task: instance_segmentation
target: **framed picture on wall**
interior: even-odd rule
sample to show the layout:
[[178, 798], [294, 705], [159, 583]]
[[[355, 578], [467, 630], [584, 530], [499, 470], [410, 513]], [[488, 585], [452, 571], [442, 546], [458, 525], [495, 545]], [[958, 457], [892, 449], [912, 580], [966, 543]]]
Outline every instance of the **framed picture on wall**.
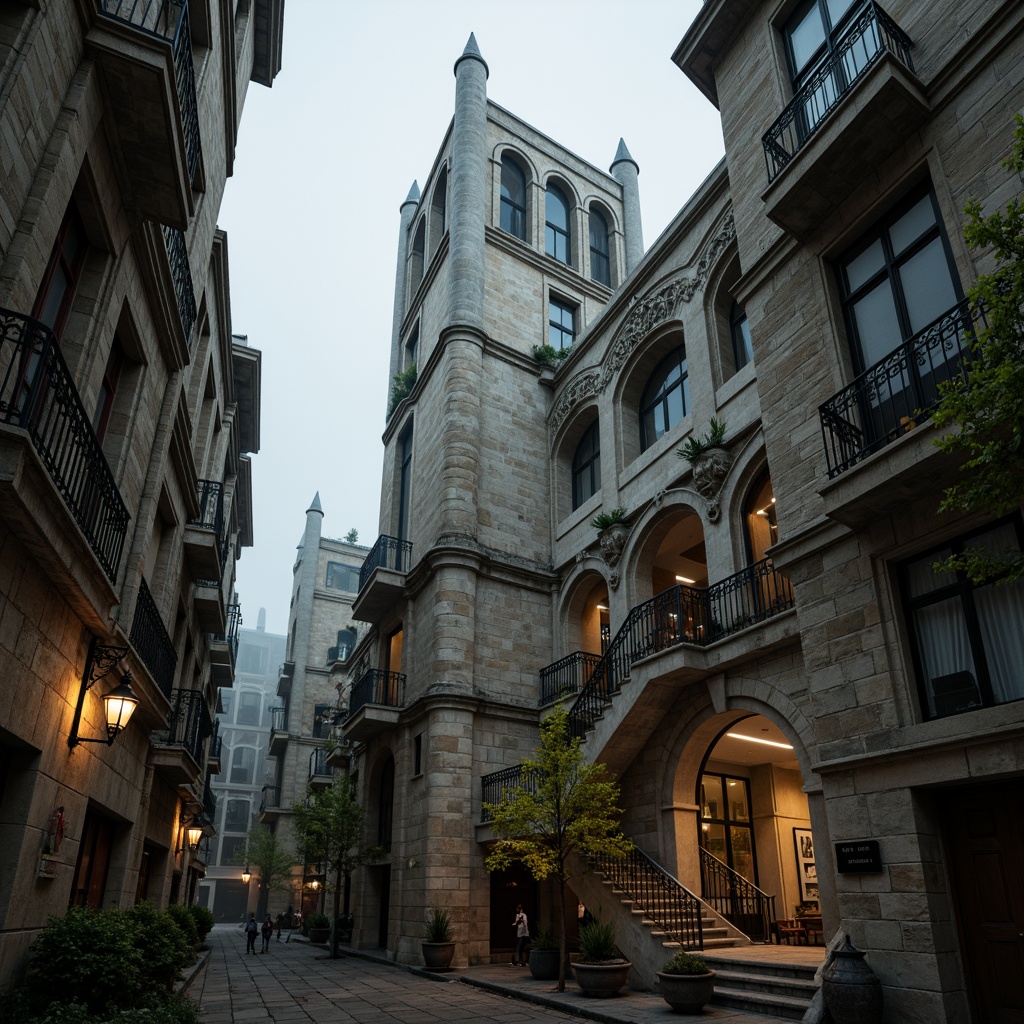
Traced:
[[812, 832], [808, 829], [794, 827], [793, 832], [797, 866], [797, 873], [800, 891], [801, 903], [812, 901], [816, 903], [819, 899], [819, 891]]

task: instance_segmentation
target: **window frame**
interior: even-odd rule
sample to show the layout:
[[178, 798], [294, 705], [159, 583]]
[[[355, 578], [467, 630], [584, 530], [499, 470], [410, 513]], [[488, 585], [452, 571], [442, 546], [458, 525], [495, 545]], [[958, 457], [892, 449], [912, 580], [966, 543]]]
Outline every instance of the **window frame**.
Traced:
[[[32, 309], [31, 316], [50, 328], [56, 338], [60, 340], [71, 312], [77, 292], [83, 278], [90, 242], [81, 216], [73, 201], [67, 207], [52, 248]], [[52, 324], [43, 316], [59, 270], [64, 274], [67, 285], [52, 316]], [[69, 242], [77, 242], [77, 247], [69, 257], [68, 252]]]
[[[641, 392], [639, 407], [639, 418], [641, 453], [647, 450], [675, 427], [690, 414], [691, 404], [690, 400], [688, 366], [685, 344], [681, 343], [662, 357], [648, 377]], [[648, 413], [652, 413], [660, 406], [666, 426], [664, 430], [648, 438]], [[675, 421], [671, 417], [670, 397], [677, 389], [682, 391], [682, 413]], [[668, 386], [671, 371], [665, 367], [679, 367], [680, 377]], [[657, 383], [658, 391], [652, 397], [651, 392], [660, 374], [661, 380]]]
[[[572, 242], [571, 238], [572, 224], [572, 205], [566, 191], [556, 182], [550, 180], [545, 190], [545, 254], [567, 266], [572, 266]], [[564, 227], [550, 219], [552, 199], [557, 204], [558, 208], [564, 215], [565, 222]]]
[[[567, 299], [551, 294], [548, 299], [548, 333], [547, 344], [556, 351], [569, 351], [575, 343], [577, 335], [577, 318], [579, 306]], [[553, 313], [557, 310], [562, 316], [556, 320]], [[566, 315], [569, 319], [569, 326], [565, 322]], [[565, 344], [565, 338], [569, 338], [569, 343]], [[553, 343], [557, 340], [558, 344]]]
[[[518, 161], [508, 153], [502, 155], [499, 189], [499, 228], [509, 234], [525, 242], [527, 238], [527, 192], [528, 188], [527, 175]], [[521, 204], [513, 195], [506, 178], [506, 172], [517, 180], [513, 183], [521, 187]]]
[[744, 308], [733, 298], [731, 303], [729, 320], [735, 370], [738, 372], [753, 361], [752, 341], [749, 326], [749, 319]]
[[[588, 233], [590, 257], [590, 275], [593, 280], [610, 288], [611, 284], [610, 231], [607, 217], [600, 209], [592, 205], [589, 212], [588, 225]], [[595, 246], [595, 217], [603, 232], [603, 250], [599, 245]], [[596, 268], [603, 268], [603, 273], [599, 273]]]
[[[586, 428], [575, 448], [571, 465], [572, 493], [572, 511], [575, 511], [601, 490], [601, 472], [600, 421], [599, 416]], [[584, 452], [584, 446], [589, 443], [590, 447], [589, 451]], [[583, 486], [584, 478], [587, 478], [587, 490]]]

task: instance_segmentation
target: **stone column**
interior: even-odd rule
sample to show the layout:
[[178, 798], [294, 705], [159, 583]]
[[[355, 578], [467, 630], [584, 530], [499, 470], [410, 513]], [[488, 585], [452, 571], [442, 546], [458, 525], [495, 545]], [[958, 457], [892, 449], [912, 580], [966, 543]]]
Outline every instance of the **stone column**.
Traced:
[[623, 187], [624, 232], [625, 248], [625, 276], [633, 271], [642, 258], [644, 251], [638, 183], [639, 167], [631, 156], [622, 138], [610, 168], [610, 173]]

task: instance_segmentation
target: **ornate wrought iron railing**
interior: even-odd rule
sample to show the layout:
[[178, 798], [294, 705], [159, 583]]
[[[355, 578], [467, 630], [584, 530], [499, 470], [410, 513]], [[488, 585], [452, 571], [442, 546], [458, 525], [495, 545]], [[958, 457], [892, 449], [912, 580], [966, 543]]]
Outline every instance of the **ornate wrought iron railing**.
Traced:
[[313, 750], [310, 755], [309, 764], [309, 779], [328, 777], [333, 776], [333, 770], [328, 761], [328, 750], [318, 748]]
[[860, 14], [855, 17], [847, 31], [825, 61], [797, 93], [762, 138], [770, 183], [774, 180], [818, 130], [830, 112], [835, 109], [854, 85], [884, 53], [890, 53], [913, 72], [913, 65], [910, 53], [913, 42], [875, 2], [868, 0]]
[[544, 707], [560, 699], [580, 692], [586, 680], [600, 660], [600, 655], [582, 651], [575, 651], [540, 670], [540, 695], [538, 701], [538, 706]]
[[99, 0], [99, 13], [106, 18], [128, 25], [148, 35], [169, 42], [172, 48], [176, 89], [182, 121], [186, 161], [190, 180], [194, 182], [201, 157], [201, 139], [199, 125], [197, 96], [188, 7], [186, 0]]
[[700, 900], [660, 865], [647, 855], [635, 847], [624, 857], [599, 856], [592, 859], [596, 868], [605, 874], [613, 884], [632, 900], [635, 908], [640, 910], [665, 933], [669, 941], [678, 942], [685, 949], [703, 949], [703, 908]]
[[37, 320], [0, 308], [0, 421], [25, 429], [48, 473], [111, 583], [117, 583], [119, 565], [130, 517], [53, 332]]
[[178, 690], [177, 698], [168, 718], [168, 744], [183, 747], [198, 765], [203, 765], [203, 742], [210, 733], [213, 725], [202, 692], [190, 690]]
[[203, 802], [203, 809], [204, 815], [209, 822], [215, 821], [217, 800], [216, 795], [212, 789], [209, 778], [208, 777], [204, 785]]
[[212, 732], [208, 749], [208, 760], [220, 762], [222, 753], [223, 737], [219, 734], [220, 724], [220, 719], [214, 719]]
[[280, 788], [275, 786], [263, 786], [261, 792], [261, 802], [259, 808], [260, 814], [269, 809], [271, 810], [280, 808]]
[[411, 566], [411, 556], [412, 546], [411, 542], [387, 535], [380, 535], [361, 565], [359, 576], [359, 587], [361, 591], [376, 568], [385, 568], [400, 572], [408, 572]]
[[775, 896], [767, 894], [705, 849], [700, 848], [701, 881], [702, 899], [719, 914], [754, 941], [770, 942], [776, 921], [775, 906]]
[[165, 626], [144, 578], [140, 578], [140, 584], [130, 636], [132, 645], [163, 693], [171, 699], [177, 656], [173, 642]]
[[224, 523], [224, 498], [223, 485], [220, 481], [201, 479], [198, 483], [198, 493], [199, 512], [196, 517], [188, 522], [189, 526], [212, 532], [219, 538], [222, 536]]
[[406, 675], [402, 673], [369, 668], [354, 684], [350, 696], [348, 718], [353, 717], [364, 705], [371, 704], [399, 708], [404, 706], [404, 694]]
[[517, 792], [524, 790], [535, 794], [538, 781], [536, 773], [528, 770], [521, 764], [482, 776], [482, 803], [481, 822], [493, 820], [489, 805], [496, 805]]
[[193, 282], [184, 234], [180, 229], [162, 224], [163, 233], [174, 286], [180, 321], [187, 344], [191, 347], [192, 337], [197, 315], [197, 308]]
[[764, 558], [704, 590], [677, 585], [634, 607], [597, 663], [569, 712], [569, 725], [573, 736], [582, 737], [621, 687], [635, 662], [658, 652], [684, 643], [705, 646], [793, 607], [794, 597], [790, 581], [775, 569], [770, 559]]
[[210, 637], [213, 641], [227, 644], [230, 650], [232, 661], [237, 661], [238, 646], [239, 642], [238, 633], [242, 620], [239, 603], [230, 603], [227, 607], [227, 619], [225, 632], [220, 634], [211, 634]]
[[276, 733], [288, 734], [288, 717], [286, 708], [280, 707], [268, 709], [271, 723], [270, 736], [271, 743]]
[[856, 378], [853, 382], [819, 407], [829, 478], [833, 478], [929, 419], [940, 399], [939, 384], [958, 376], [966, 377], [973, 355], [969, 343], [979, 325], [985, 325], [985, 311], [963, 301]]

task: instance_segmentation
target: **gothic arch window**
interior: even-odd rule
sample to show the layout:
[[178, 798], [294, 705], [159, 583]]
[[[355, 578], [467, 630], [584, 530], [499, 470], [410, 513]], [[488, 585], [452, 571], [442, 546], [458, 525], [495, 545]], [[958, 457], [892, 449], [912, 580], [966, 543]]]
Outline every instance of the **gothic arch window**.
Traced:
[[590, 270], [592, 279], [611, 288], [611, 272], [609, 234], [608, 222], [604, 214], [595, 206], [591, 206], [589, 216], [589, 230]]
[[571, 265], [570, 214], [570, 205], [565, 193], [558, 185], [552, 183], [547, 186], [545, 202], [545, 252], [566, 265]]
[[689, 413], [690, 403], [687, 361], [684, 346], [680, 345], [663, 358], [649, 378], [641, 396], [640, 413], [641, 450], [644, 451], [668, 431], [678, 424]]
[[572, 507], [574, 511], [601, 489], [600, 438], [600, 422], [596, 418], [584, 433], [576, 448], [572, 463]]
[[431, 255], [436, 251], [447, 230], [447, 192], [448, 178], [446, 168], [442, 168], [439, 173], [437, 182], [433, 191], [430, 212], [429, 235], [429, 251]]
[[501, 161], [500, 206], [500, 228], [525, 242], [527, 237], [526, 228], [527, 223], [526, 176], [519, 164], [510, 155], [504, 154]]
[[421, 218], [415, 232], [412, 251], [411, 268], [411, 292], [415, 292], [423, 278], [425, 257], [425, 240], [426, 222], [425, 218]]

